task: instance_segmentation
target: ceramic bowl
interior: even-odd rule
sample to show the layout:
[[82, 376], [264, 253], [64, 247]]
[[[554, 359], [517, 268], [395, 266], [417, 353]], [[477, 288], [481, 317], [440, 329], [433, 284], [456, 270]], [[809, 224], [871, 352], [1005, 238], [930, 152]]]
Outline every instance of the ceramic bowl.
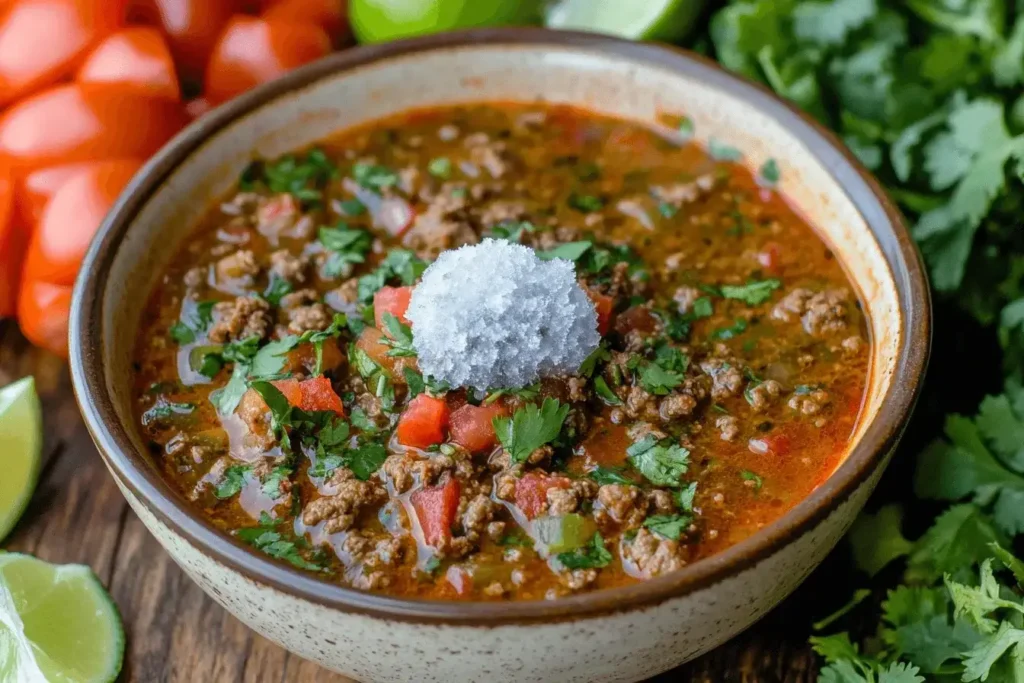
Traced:
[[[504, 29], [444, 35], [344, 51], [243, 96], [194, 123], [148, 163], [119, 201], [89, 249], [76, 290], [71, 317], [71, 359], [76, 396], [103, 458], [131, 506], [176, 562], [214, 599], [260, 634], [326, 667], [363, 681], [581, 681], [636, 681], [671, 668], [710, 649], [751, 625], [795, 589], [842, 537], [878, 481], [911, 412], [924, 372], [930, 337], [930, 303], [920, 258], [898, 213], [877, 184], [832, 135], [764, 89], [729, 74], [699, 56], [672, 49], [596, 36], [529, 29]], [[753, 168], [774, 157], [782, 170], [781, 189], [831, 245], [859, 290], [872, 328], [873, 365], [863, 414], [851, 448], [833, 475], [785, 516], [739, 544], [673, 574], [632, 586], [549, 601], [464, 603], [400, 599], [332, 585], [265, 557], [208, 524], [158, 475], [132, 422], [131, 356], [147, 291], [206, 208], [228, 192], [252, 156], [273, 157], [307, 145], [348, 127], [415, 107], [493, 100], [566, 103], [637, 121], [655, 121], [660, 111], [687, 115], [694, 122], [697, 141], [719, 140], [740, 148]]]

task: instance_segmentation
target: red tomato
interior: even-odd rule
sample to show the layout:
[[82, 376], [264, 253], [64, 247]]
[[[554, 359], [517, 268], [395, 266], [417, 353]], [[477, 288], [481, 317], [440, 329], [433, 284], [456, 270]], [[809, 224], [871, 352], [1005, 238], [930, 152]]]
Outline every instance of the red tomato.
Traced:
[[443, 485], [416, 491], [411, 495], [410, 500], [423, 534], [423, 540], [428, 545], [436, 547], [443, 541], [451, 538], [451, 528], [458, 508], [460, 493], [460, 485], [457, 479], [451, 478]]
[[292, 378], [273, 381], [270, 383], [281, 392], [290, 405], [298, 407], [302, 400], [302, 392], [299, 381]]
[[270, 21], [305, 22], [318, 25], [337, 41], [342, 38], [347, 38], [349, 34], [347, 20], [346, 3], [342, 0], [269, 0], [260, 18]]
[[613, 311], [614, 301], [612, 297], [588, 290], [587, 291], [588, 295], [594, 304], [597, 314], [599, 335], [603, 336], [607, 334], [610, 328]]
[[383, 313], [392, 313], [402, 324], [410, 325], [409, 321], [405, 316], [413, 290], [413, 287], [396, 287], [384, 286], [374, 296], [373, 302], [376, 328], [386, 332], [386, 327], [383, 321]]
[[515, 503], [528, 519], [533, 519], [540, 514], [547, 502], [546, 494], [548, 489], [555, 488], [569, 489], [572, 481], [565, 477], [541, 475], [533, 472], [524, 475], [517, 481], [514, 496]]
[[769, 454], [780, 457], [785, 456], [791, 452], [792, 448], [792, 440], [788, 435], [780, 433], [766, 436], [755, 439], [751, 439], [748, 443], [748, 449], [757, 454]]
[[498, 442], [492, 422], [495, 417], [507, 416], [509, 412], [508, 408], [499, 404], [494, 404], [487, 406], [475, 406], [466, 404], [452, 412], [450, 419], [450, 432], [452, 440], [472, 453], [484, 452], [493, 448]]
[[17, 0], [0, 18], [0, 106], [55, 82], [72, 71], [77, 61], [97, 42], [124, 24], [125, 0]]
[[323, 375], [300, 382], [301, 400], [298, 407], [306, 411], [331, 411], [340, 416], [344, 416], [344, 409], [341, 399], [334, 390], [331, 381]]
[[202, 97], [191, 100], [185, 104], [185, 109], [188, 116], [192, 121], [199, 118], [209, 112], [212, 108], [211, 103], [205, 98]]
[[396, 431], [397, 440], [401, 445], [423, 449], [444, 442], [444, 433], [449, 421], [449, 410], [447, 404], [444, 400], [420, 394], [411, 401], [399, 419]]
[[[316, 354], [314, 345], [310, 342], [299, 346], [287, 353], [285, 357], [285, 365], [282, 371], [286, 373], [307, 372], [312, 372], [316, 365]], [[321, 363], [321, 371], [330, 372], [338, 368], [344, 360], [337, 341], [331, 337], [322, 342]]]
[[764, 247], [757, 255], [758, 262], [769, 274], [776, 275], [780, 274], [781, 270], [781, 258], [782, 250], [780, 245], [775, 242], [768, 242]]
[[387, 353], [392, 349], [383, 342], [384, 335], [376, 328], [368, 327], [364, 329], [356, 343], [357, 348], [363, 351], [375, 362], [382, 367], [390, 374], [394, 375], [397, 359]]
[[60, 285], [72, 285], [91, 239], [118, 196], [141, 166], [138, 160], [103, 162], [83, 171], [67, 180], [54, 195], [44, 211], [42, 217], [33, 234], [25, 265], [25, 279], [38, 280]]
[[47, 204], [52, 197], [63, 184], [72, 177], [82, 172], [100, 166], [113, 160], [81, 162], [54, 166], [33, 171], [21, 179], [17, 192], [17, 202], [20, 219], [25, 225], [35, 225], [41, 218]]
[[210, 56], [222, 30], [232, 16], [243, 9], [240, 0], [141, 0], [136, 11], [143, 16], [153, 16], [168, 37], [172, 54], [183, 75], [191, 80], [201, 78]]
[[18, 318], [20, 327], [25, 337], [35, 345], [66, 358], [68, 351], [68, 324], [72, 291], [72, 287], [52, 284], [36, 280], [24, 280], [21, 285], [18, 302]]
[[290, 23], [264, 20], [243, 16], [236, 16], [230, 21], [216, 45], [207, 67], [205, 84], [207, 98], [214, 104], [222, 103], [260, 84], [273, 79], [296, 67], [327, 55], [331, 50], [330, 39], [320, 27], [310, 23]]
[[113, 34], [101, 43], [86, 59], [77, 72], [76, 79], [79, 83], [98, 83], [122, 85], [127, 89], [135, 90], [143, 94], [175, 100], [180, 99], [180, 89], [175, 69], [166, 40], [156, 29], [145, 27], [130, 27]]
[[163, 99], [144, 96], [113, 86], [70, 84], [50, 89], [20, 102], [7, 110], [0, 120], [0, 154], [8, 157], [16, 169], [26, 173], [41, 168], [74, 162], [114, 158], [148, 158], [186, 124], [187, 120], [180, 104]]
[[28, 232], [21, 227], [15, 219], [14, 202], [15, 202], [13, 182], [9, 168], [0, 167], [0, 319], [14, 315], [17, 307], [17, 296], [23, 261], [28, 240]]

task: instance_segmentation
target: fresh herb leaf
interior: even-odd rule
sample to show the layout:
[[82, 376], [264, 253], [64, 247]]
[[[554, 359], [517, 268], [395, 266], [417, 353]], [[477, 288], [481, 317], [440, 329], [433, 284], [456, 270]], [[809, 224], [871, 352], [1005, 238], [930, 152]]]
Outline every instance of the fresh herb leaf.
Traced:
[[398, 279], [403, 285], [413, 285], [427, 267], [427, 263], [415, 256], [413, 252], [402, 249], [391, 249], [378, 267], [370, 273], [359, 278], [358, 283], [358, 295], [361, 302], [366, 303], [371, 302], [375, 293], [390, 281]]
[[157, 399], [154, 405], [143, 413], [141, 420], [144, 426], [156, 423], [165, 423], [173, 421], [192, 414], [195, 409], [195, 405], [191, 403], [178, 403], [169, 401], [161, 397]]
[[410, 399], [414, 398], [419, 395], [425, 392], [426, 388], [426, 384], [421, 374], [409, 367], [403, 367], [403, 373], [408, 389]]
[[712, 331], [710, 335], [712, 339], [721, 340], [729, 340], [741, 334], [747, 330], [748, 324], [746, 320], [741, 318], [736, 318], [732, 326], [718, 328]]
[[754, 306], [758, 305], [769, 299], [774, 291], [781, 287], [781, 282], [776, 279], [768, 279], [760, 281], [752, 281], [743, 286], [722, 285], [720, 289], [722, 296], [728, 299], [740, 300], [749, 305]]
[[337, 454], [325, 454], [324, 457], [318, 457], [314, 466], [310, 467], [307, 471], [307, 476], [318, 478], [325, 479], [331, 476], [335, 470], [344, 465], [344, 460], [342, 456]]
[[599, 466], [588, 472], [588, 476], [600, 485], [618, 484], [625, 485], [635, 485], [635, 482], [623, 475], [619, 469]]
[[537, 228], [534, 224], [528, 221], [504, 221], [490, 228], [490, 236], [496, 239], [503, 239], [512, 242], [518, 243], [522, 242], [524, 234], [536, 232]]
[[540, 383], [536, 383], [519, 389], [498, 389], [489, 394], [481, 405], [491, 405], [503, 396], [514, 396], [524, 401], [531, 401], [537, 398], [540, 394]]
[[596, 531], [590, 542], [585, 546], [572, 551], [559, 553], [556, 558], [565, 568], [571, 570], [593, 568], [602, 568], [608, 565], [613, 559], [611, 553], [605, 548], [603, 537]]
[[686, 448], [672, 443], [660, 444], [654, 436], [649, 435], [642, 440], [631, 445], [627, 450], [627, 456], [632, 465], [644, 475], [649, 481], [657, 486], [677, 487], [682, 486], [681, 480], [688, 470], [689, 466], [689, 452]]
[[735, 147], [712, 138], [708, 144], [708, 153], [715, 161], [732, 162], [736, 162], [742, 160], [743, 154]]
[[378, 192], [384, 189], [392, 187], [398, 184], [400, 179], [397, 173], [393, 170], [385, 166], [381, 165], [365, 163], [355, 163], [352, 168], [352, 177], [359, 185], [367, 189]]
[[231, 465], [223, 472], [223, 478], [214, 486], [214, 494], [219, 499], [225, 499], [230, 498], [239, 493], [244, 486], [247, 478], [252, 473], [252, 467], [245, 465]]
[[359, 199], [352, 198], [354, 199], [343, 200], [338, 203], [341, 213], [342, 213], [349, 217], [356, 217], [366, 213], [366, 208]]
[[568, 205], [572, 208], [583, 213], [590, 213], [599, 211], [603, 209], [605, 205], [604, 200], [600, 197], [592, 195], [583, 195], [572, 192], [567, 201]]
[[360, 445], [346, 454], [346, 465], [350, 468], [357, 478], [364, 481], [369, 479], [379, 470], [387, 456], [387, 451], [383, 444], [375, 442], [371, 442]]
[[452, 164], [450, 159], [446, 157], [438, 157], [431, 160], [428, 164], [428, 172], [435, 177], [442, 179], [446, 179], [450, 178], [452, 170]]
[[666, 395], [673, 389], [681, 384], [684, 376], [673, 370], [667, 370], [656, 363], [645, 362], [640, 366], [639, 377], [641, 384], [646, 391], [656, 395]]
[[413, 357], [417, 355], [413, 345], [413, 338], [411, 328], [400, 321], [396, 316], [389, 312], [384, 312], [382, 318], [387, 334], [382, 339], [385, 345], [390, 346], [387, 356], [398, 357]]
[[329, 181], [338, 176], [338, 169], [326, 156], [322, 150], [314, 149], [303, 155], [287, 155], [272, 163], [263, 163], [258, 167], [262, 172], [262, 180], [270, 191], [277, 193], [288, 193], [307, 205], [314, 205], [322, 199], [324, 189]]
[[171, 326], [169, 333], [173, 340], [180, 345], [186, 345], [194, 342], [198, 336], [204, 333], [212, 322], [212, 311], [216, 301], [203, 301], [197, 303], [189, 313], [186, 318], [175, 323]]
[[643, 525], [659, 535], [672, 540], [678, 540], [692, 522], [692, 518], [686, 515], [673, 514], [675, 515], [652, 515], [645, 520]]
[[562, 404], [556, 399], [547, 397], [539, 409], [536, 404], [529, 404], [517, 410], [511, 417], [495, 417], [492, 421], [496, 435], [514, 463], [524, 463], [535, 450], [554, 440], [559, 434], [570, 407]]
[[759, 173], [759, 180], [764, 187], [774, 188], [779, 182], [781, 178], [781, 173], [777, 161], [773, 158], [769, 158], [761, 167]]
[[271, 273], [267, 288], [263, 292], [262, 296], [272, 307], [276, 307], [280, 305], [281, 298], [293, 291], [293, 287], [289, 281], [280, 277], [274, 273]]
[[740, 474], [742, 480], [746, 482], [751, 482], [755, 491], [759, 491], [763, 486], [763, 478], [751, 471], [747, 470], [743, 470]]
[[267, 478], [262, 481], [261, 492], [272, 500], [276, 500], [284, 495], [281, 489], [283, 483], [288, 480], [292, 473], [291, 468], [283, 466], [277, 466], [268, 474]]
[[272, 557], [283, 560], [298, 568], [312, 571], [325, 572], [326, 568], [303, 557], [295, 541], [286, 539], [285, 535], [275, 529], [280, 524], [280, 520], [275, 520], [265, 513], [261, 513], [260, 526], [251, 528], [240, 529], [236, 532], [239, 539]]
[[882, 507], [877, 513], [862, 513], [855, 522], [848, 536], [856, 566], [871, 576], [875, 575], [891, 562], [910, 553], [915, 546], [903, 536], [902, 529], [903, 508], [896, 503]]
[[592, 248], [593, 243], [589, 241], [579, 241], [562, 244], [550, 250], [539, 252], [536, 254], [543, 260], [550, 260], [558, 258], [573, 261], [577, 261]]
[[692, 482], [676, 492], [676, 502], [678, 506], [683, 512], [692, 513], [694, 508], [694, 503], [697, 487], [697, 482]]
[[599, 375], [593, 379], [594, 389], [597, 394], [603, 401], [609, 405], [613, 405], [618, 406], [623, 404], [622, 400], [609, 388], [604, 377]]
[[347, 277], [351, 274], [353, 266], [365, 262], [366, 256], [372, 246], [373, 239], [370, 233], [361, 229], [350, 229], [343, 223], [339, 223], [335, 228], [321, 227], [318, 232], [318, 241], [331, 253], [323, 268], [323, 273], [327, 278]]

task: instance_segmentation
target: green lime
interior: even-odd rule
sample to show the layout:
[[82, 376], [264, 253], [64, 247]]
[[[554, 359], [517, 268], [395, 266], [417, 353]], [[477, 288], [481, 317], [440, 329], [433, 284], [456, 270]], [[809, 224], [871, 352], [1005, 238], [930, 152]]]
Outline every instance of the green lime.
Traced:
[[23, 554], [0, 552], [0, 680], [16, 682], [83, 683], [107, 683], [115, 680], [120, 670], [124, 651], [124, 633], [118, 612], [112, 600], [90, 568], [82, 565], [53, 565]]
[[357, 39], [365, 44], [453, 30], [494, 26], [539, 23], [541, 13], [539, 0], [351, 0], [349, 8], [349, 19]]
[[41, 432], [41, 411], [33, 379], [28, 377], [0, 389], [0, 474], [0, 542], [12, 530], [27, 505], [35, 486], [40, 466], [42, 437]]
[[704, 7], [704, 0], [557, 0], [548, 7], [546, 23], [547, 27], [609, 34], [630, 39], [642, 39], [675, 42], [684, 38], [694, 26]]

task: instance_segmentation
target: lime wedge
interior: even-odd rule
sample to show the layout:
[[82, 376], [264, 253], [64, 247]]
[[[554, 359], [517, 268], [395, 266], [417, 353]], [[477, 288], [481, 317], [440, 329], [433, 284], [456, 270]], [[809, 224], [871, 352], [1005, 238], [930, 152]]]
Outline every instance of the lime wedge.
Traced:
[[349, 6], [349, 19], [357, 39], [365, 44], [452, 30], [507, 25], [538, 23], [541, 17], [540, 0], [351, 0]]
[[546, 23], [548, 27], [608, 34], [630, 39], [641, 39], [674, 42], [683, 39], [694, 26], [704, 6], [704, 0], [557, 0], [548, 7]]
[[0, 552], [0, 680], [15, 683], [107, 683], [115, 680], [120, 670], [124, 649], [124, 634], [117, 608], [89, 567], [79, 565], [52, 565], [27, 555]]
[[28, 377], [0, 389], [0, 474], [0, 542], [12, 530], [25, 508], [35, 487], [40, 465], [42, 437], [41, 432], [41, 411], [33, 379]]

